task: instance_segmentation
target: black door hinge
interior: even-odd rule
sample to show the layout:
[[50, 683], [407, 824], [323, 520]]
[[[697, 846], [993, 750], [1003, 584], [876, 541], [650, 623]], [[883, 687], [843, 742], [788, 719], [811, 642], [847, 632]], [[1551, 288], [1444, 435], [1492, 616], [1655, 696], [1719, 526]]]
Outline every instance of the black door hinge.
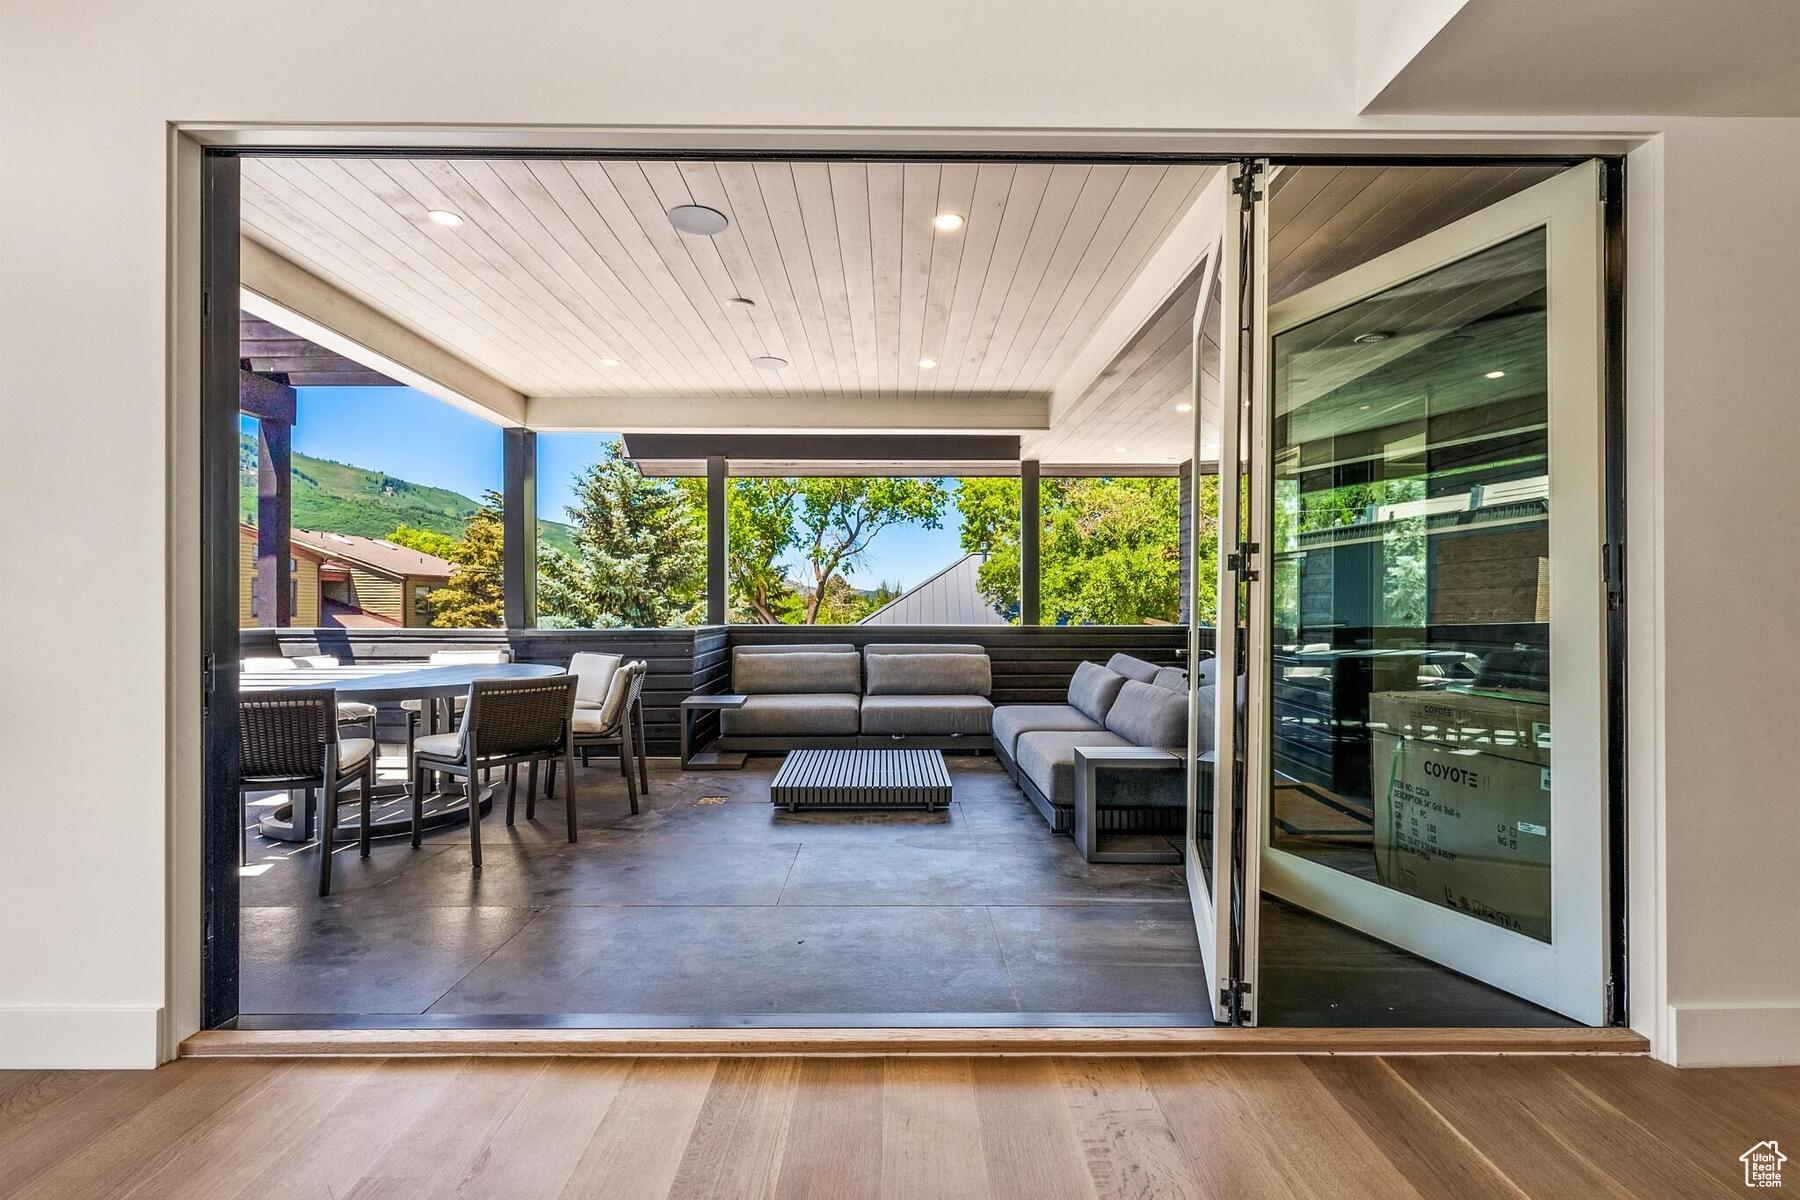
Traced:
[[1624, 574], [1622, 558], [1622, 547], [1618, 542], [1608, 541], [1602, 545], [1602, 576], [1608, 601], [1610, 607], [1616, 607], [1622, 602], [1624, 589]]
[[1226, 568], [1246, 582], [1254, 581], [1258, 578], [1257, 573], [1251, 566], [1251, 560], [1258, 552], [1258, 544], [1250, 542], [1241, 542], [1236, 550], [1227, 553]]
[[1230, 980], [1220, 989], [1219, 1002], [1221, 1009], [1228, 1013], [1232, 1024], [1243, 1024], [1250, 1019], [1251, 1011], [1246, 999], [1252, 988], [1247, 982], [1240, 980]]
[[215, 691], [217, 679], [216, 658], [214, 652], [208, 651], [203, 654], [202, 672], [203, 676], [203, 694], [209, 698]]
[[1232, 182], [1232, 189], [1239, 196], [1242, 207], [1248, 208], [1256, 201], [1262, 199], [1262, 192], [1259, 186], [1260, 178], [1263, 168], [1260, 162], [1251, 160], [1241, 163], [1239, 172]]

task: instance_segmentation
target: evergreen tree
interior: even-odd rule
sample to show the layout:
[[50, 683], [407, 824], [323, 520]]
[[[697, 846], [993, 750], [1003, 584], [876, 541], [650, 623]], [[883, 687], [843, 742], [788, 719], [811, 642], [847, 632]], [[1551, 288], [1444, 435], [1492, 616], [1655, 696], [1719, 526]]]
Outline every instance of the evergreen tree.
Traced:
[[612, 441], [595, 464], [576, 479], [575, 503], [567, 510], [575, 529], [576, 554], [569, 556], [552, 551], [540, 556], [540, 571], [548, 564], [548, 578], [540, 577], [540, 609], [554, 622], [583, 627], [660, 627], [692, 620], [704, 590], [705, 540], [703, 509], [696, 502], [696, 490], [680, 481], [647, 478], [625, 457], [622, 442]]
[[454, 564], [448, 583], [429, 594], [428, 602], [432, 615], [431, 625], [441, 628], [498, 628], [504, 626], [503, 523], [503, 500], [500, 494], [491, 490], [484, 493], [482, 506], [466, 519], [462, 538], [456, 544], [451, 559]]

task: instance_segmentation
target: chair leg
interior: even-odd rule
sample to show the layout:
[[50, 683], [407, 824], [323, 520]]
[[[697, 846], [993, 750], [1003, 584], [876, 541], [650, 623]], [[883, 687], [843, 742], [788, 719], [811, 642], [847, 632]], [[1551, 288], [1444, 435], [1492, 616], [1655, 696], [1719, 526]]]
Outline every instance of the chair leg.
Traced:
[[636, 734], [635, 743], [640, 792], [647, 797], [649, 789], [647, 770], [647, 754], [643, 710], [641, 703], [635, 707], [635, 730]]
[[304, 802], [303, 815], [301, 819], [301, 834], [302, 840], [310, 840], [317, 836], [315, 821], [315, 814], [317, 810], [317, 798], [315, 789], [307, 787], [304, 791]]
[[539, 765], [537, 759], [533, 759], [528, 766], [526, 804], [526, 814], [527, 820], [535, 820], [535, 804], [538, 787], [538, 773]]
[[372, 829], [372, 811], [373, 791], [376, 779], [373, 752], [361, 779], [360, 834], [359, 857], [367, 858], [371, 851]]
[[621, 725], [619, 750], [621, 765], [627, 786], [631, 811], [634, 816], [639, 813], [639, 801], [637, 781], [633, 767], [634, 745], [632, 722], [627, 718]]
[[422, 824], [425, 772], [415, 765], [412, 771], [411, 801], [412, 805], [411, 844], [415, 849], [422, 845]]
[[320, 790], [320, 802], [316, 819], [319, 831], [318, 838], [321, 854], [319, 896], [326, 896], [330, 894], [337, 796], [336, 782], [328, 779], [324, 788]]
[[479, 871], [482, 866], [482, 851], [480, 831], [480, 812], [476, 769], [472, 765], [463, 785], [468, 807], [468, 820], [470, 829], [472, 865], [474, 870]]
[[518, 782], [517, 773], [517, 763], [508, 764], [504, 771], [508, 788], [507, 799], [506, 817], [505, 824], [510, 827], [515, 824], [515, 814]]
[[565, 788], [565, 803], [567, 815], [567, 823], [568, 841], [572, 843], [577, 841], [576, 791], [572, 752], [565, 747], [564, 759], [567, 778]]
[[545, 793], [546, 798], [554, 799], [558, 760], [552, 759], [549, 763], [546, 780]]

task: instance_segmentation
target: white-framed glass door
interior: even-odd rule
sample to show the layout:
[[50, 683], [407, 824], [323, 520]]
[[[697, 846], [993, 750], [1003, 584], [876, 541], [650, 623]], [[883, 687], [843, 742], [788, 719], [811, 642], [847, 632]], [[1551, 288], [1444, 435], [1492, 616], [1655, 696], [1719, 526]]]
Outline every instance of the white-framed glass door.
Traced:
[[[1602, 572], [1604, 532], [1603, 271], [1599, 164], [1588, 162], [1266, 308], [1267, 330], [1252, 335], [1247, 440], [1253, 579], [1249, 582], [1243, 806], [1253, 846], [1245, 896], [1268, 893], [1590, 1025], [1605, 1021], [1607, 978], [1606, 602]], [[1243, 982], [1254, 984], [1255, 903], [1247, 904]]]
[[[1267, 168], [1260, 162], [1225, 167], [1228, 185], [1221, 198], [1221, 238], [1204, 274], [1192, 330], [1196, 473], [1216, 462], [1218, 497], [1216, 524], [1193, 519], [1190, 562], [1216, 557], [1211, 656], [1203, 644], [1201, 573], [1192, 576], [1190, 653], [1195, 685], [1190, 704], [1187, 837], [1184, 864], [1215, 1020], [1229, 1024], [1248, 1022], [1254, 978], [1256, 855], [1247, 852], [1245, 809], [1249, 741], [1246, 737], [1244, 688], [1237, 665], [1244, 660], [1251, 571], [1241, 554], [1248, 543], [1248, 514], [1242, 502], [1252, 472], [1245, 418], [1254, 389], [1252, 350], [1262, 331], [1263, 210], [1259, 184]], [[1219, 386], [1216, 408], [1203, 383], [1210, 341], [1217, 341]]]

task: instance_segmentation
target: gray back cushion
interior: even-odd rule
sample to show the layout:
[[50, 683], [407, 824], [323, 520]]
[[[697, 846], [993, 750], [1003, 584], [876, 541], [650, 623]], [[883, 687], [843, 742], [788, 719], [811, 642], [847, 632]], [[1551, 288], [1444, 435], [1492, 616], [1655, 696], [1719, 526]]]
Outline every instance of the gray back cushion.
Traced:
[[1210, 657], [1196, 664], [1194, 671], [1195, 680], [1198, 687], [1216, 683], [1217, 659]]
[[987, 695], [991, 689], [991, 667], [986, 654], [935, 653], [870, 654], [866, 661], [869, 695]]
[[798, 653], [857, 653], [857, 648], [851, 643], [821, 643], [819, 644], [791, 644], [743, 645], [732, 648], [734, 656], [791, 654]]
[[975, 644], [890, 643], [870, 643], [865, 648], [865, 653], [869, 656], [901, 654], [956, 654], [985, 656], [986, 652], [983, 646]]
[[1147, 747], [1180, 748], [1186, 745], [1188, 697], [1144, 682], [1128, 681], [1123, 686], [1105, 721], [1106, 728], [1136, 745]]
[[1069, 686], [1068, 703], [1084, 715], [1097, 722], [1104, 723], [1108, 712], [1116, 700], [1120, 690], [1127, 681], [1125, 677], [1091, 662], [1083, 662], [1077, 668]]
[[861, 660], [854, 650], [795, 650], [782, 653], [745, 653], [752, 648], [734, 649], [732, 671], [733, 687], [736, 692], [749, 695], [802, 694], [856, 694], [861, 692]]
[[1188, 689], [1188, 674], [1184, 669], [1176, 667], [1161, 667], [1157, 672], [1151, 682], [1156, 686], [1172, 691], [1185, 693]]
[[1153, 680], [1159, 668], [1155, 665], [1122, 653], [1115, 653], [1105, 665], [1108, 669], [1131, 680], [1148, 683]]

